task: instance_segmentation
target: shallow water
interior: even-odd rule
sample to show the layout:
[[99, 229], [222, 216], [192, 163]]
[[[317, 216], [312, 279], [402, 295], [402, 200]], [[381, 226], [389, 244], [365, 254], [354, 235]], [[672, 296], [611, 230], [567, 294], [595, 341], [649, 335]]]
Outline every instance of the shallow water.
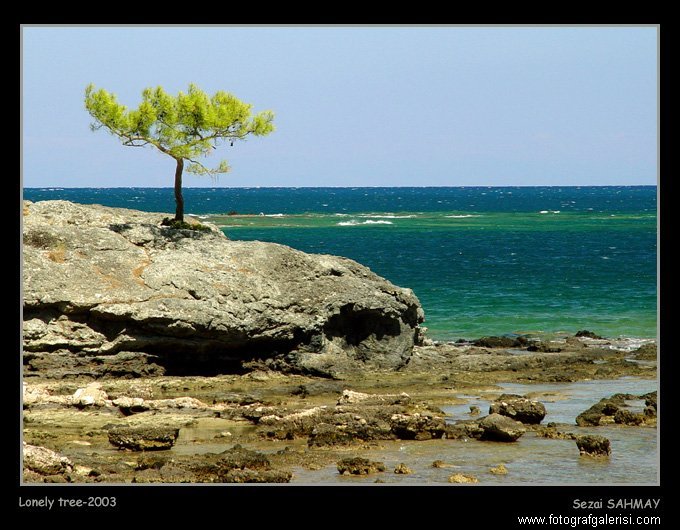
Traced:
[[640, 395], [657, 390], [657, 381], [625, 377], [617, 380], [598, 380], [567, 383], [522, 384], [514, 383], [499, 384], [501, 391], [492, 390], [479, 393], [473, 396], [468, 396], [469, 402], [465, 404], [455, 405], [441, 408], [450, 416], [450, 421], [470, 418], [469, 409], [470, 405], [477, 405], [484, 415], [488, 413], [489, 401], [501, 393], [528, 395], [542, 402], [546, 407], [547, 414], [542, 423], [546, 424], [551, 422], [575, 425], [575, 417], [603, 398], [616, 393], [626, 393]]
[[[478, 405], [483, 416], [488, 412], [489, 401], [502, 392], [534, 396], [545, 404], [548, 413], [543, 422], [568, 423], [559, 430], [583, 434], [598, 434], [611, 439], [612, 455], [607, 459], [581, 457], [574, 440], [556, 440], [540, 438], [530, 431], [514, 443], [483, 442], [474, 440], [436, 440], [425, 442], [392, 442], [384, 444], [384, 449], [369, 449], [361, 456], [386, 462], [387, 472], [363, 477], [344, 477], [339, 475], [334, 465], [315, 471], [294, 468], [294, 483], [369, 484], [379, 478], [387, 483], [410, 484], [445, 484], [452, 473], [472, 474], [478, 478], [480, 484], [500, 485], [517, 484], [657, 484], [658, 478], [657, 429], [645, 427], [608, 426], [583, 428], [575, 425], [575, 417], [602, 398], [617, 393], [643, 394], [657, 389], [657, 381], [631, 378], [623, 378], [618, 380], [610, 380], [526, 385], [520, 384], [501, 384], [502, 391], [490, 390], [474, 395], [461, 395], [469, 400], [466, 404], [442, 407], [450, 416], [450, 421], [470, 418], [469, 405]], [[402, 461], [414, 472], [409, 475], [396, 475], [392, 471]], [[496, 475], [488, 470], [502, 463], [508, 468], [508, 475]], [[433, 460], [442, 460], [451, 467], [432, 468]], [[642, 403], [633, 402], [637, 409]]]

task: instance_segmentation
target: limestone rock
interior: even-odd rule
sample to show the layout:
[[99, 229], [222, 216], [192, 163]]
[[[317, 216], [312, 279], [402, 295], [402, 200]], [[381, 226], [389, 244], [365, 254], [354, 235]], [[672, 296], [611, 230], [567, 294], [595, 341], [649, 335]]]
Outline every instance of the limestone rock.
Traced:
[[72, 397], [72, 404], [78, 407], [96, 406], [98, 407], [105, 406], [110, 403], [108, 396], [105, 391], [102, 390], [102, 384], [95, 382], [93, 382], [82, 388], [76, 390]]
[[229, 241], [217, 227], [210, 225], [210, 231], [175, 230], [159, 225], [165, 215], [63, 201], [46, 201], [24, 204], [23, 235], [24, 351], [37, 354], [26, 361], [28, 371], [50, 371], [41, 361], [53, 359], [71, 363], [64, 372], [101, 376], [102, 357], [130, 351], [152, 365], [147, 375], [134, 363], [131, 376], [156, 375], [160, 365], [167, 375], [225, 373], [257, 358], [271, 361], [271, 368], [335, 376], [369, 367], [395, 369], [405, 365], [420, 334], [419, 325], [425, 317], [419, 302], [411, 290], [397, 287], [350, 259], [326, 255], [310, 255], [276, 243]]
[[68, 473], [73, 470], [73, 463], [67, 458], [52, 450], [39, 446], [30, 445], [23, 441], [23, 465], [25, 470], [29, 470], [40, 475], [54, 475]]
[[143, 398], [135, 397], [134, 398], [123, 396], [113, 400], [113, 405], [119, 407], [120, 410], [126, 415], [142, 412], [149, 410], [149, 406]]
[[345, 389], [342, 394], [337, 403], [338, 405], [351, 404], [377, 405], [406, 404], [410, 402], [410, 396], [403, 392], [399, 394], [374, 394], [358, 392]]

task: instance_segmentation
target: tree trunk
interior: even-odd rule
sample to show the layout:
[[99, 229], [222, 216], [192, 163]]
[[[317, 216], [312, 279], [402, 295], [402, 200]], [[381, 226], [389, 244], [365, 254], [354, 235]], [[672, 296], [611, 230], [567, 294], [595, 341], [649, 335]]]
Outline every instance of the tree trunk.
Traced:
[[184, 221], [184, 202], [182, 194], [182, 177], [184, 162], [182, 158], [176, 158], [177, 165], [175, 173], [174, 187], [174, 191], [176, 203], [176, 210], [175, 221]]

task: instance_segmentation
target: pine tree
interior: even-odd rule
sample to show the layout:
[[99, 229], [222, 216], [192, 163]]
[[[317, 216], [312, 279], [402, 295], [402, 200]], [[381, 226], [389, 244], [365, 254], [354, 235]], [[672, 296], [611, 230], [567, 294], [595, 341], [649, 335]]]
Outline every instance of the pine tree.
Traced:
[[211, 97], [195, 85], [190, 83], [187, 94], [180, 91], [176, 96], [169, 94], [161, 87], [145, 89], [142, 94], [142, 101], [137, 109], [131, 110], [118, 102], [115, 95], [103, 89], [96, 90], [91, 83], [85, 90], [85, 107], [95, 121], [90, 125], [93, 131], [104, 128], [120, 139], [123, 145], [134, 147], [152, 146], [176, 161], [174, 184], [176, 207], [175, 221], [184, 222], [184, 202], [182, 194], [182, 179], [185, 161], [189, 163], [185, 171], [202, 175], [216, 175], [230, 170], [227, 160], [221, 160], [215, 168], [208, 168], [197, 159], [207, 156], [222, 143], [243, 140], [248, 136], [266, 136], [274, 130], [272, 111], [264, 111], [251, 116], [252, 105], [242, 102], [233, 95], [220, 90]]

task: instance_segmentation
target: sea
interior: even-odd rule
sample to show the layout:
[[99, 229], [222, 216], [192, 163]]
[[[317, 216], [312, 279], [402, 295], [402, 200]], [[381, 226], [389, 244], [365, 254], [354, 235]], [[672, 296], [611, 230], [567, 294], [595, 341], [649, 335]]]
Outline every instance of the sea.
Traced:
[[[186, 213], [218, 225], [230, 239], [277, 242], [306, 252], [340, 255], [354, 259], [395, 284], [413, 289], [425, 310], [428, 337], [442, 342], [492, 335], [549, 335], [572, 334], [584, 328], [603, 336], [634, 341], [657, 338], [657, 186], [577, 187], [415, 187], [185, 188], [184, 193]], [[62, 199], [85, 204], [96, 204], [172, 214], [175, 206], [172, 188], [24, 188], [22, 198], [33, 201]]]

